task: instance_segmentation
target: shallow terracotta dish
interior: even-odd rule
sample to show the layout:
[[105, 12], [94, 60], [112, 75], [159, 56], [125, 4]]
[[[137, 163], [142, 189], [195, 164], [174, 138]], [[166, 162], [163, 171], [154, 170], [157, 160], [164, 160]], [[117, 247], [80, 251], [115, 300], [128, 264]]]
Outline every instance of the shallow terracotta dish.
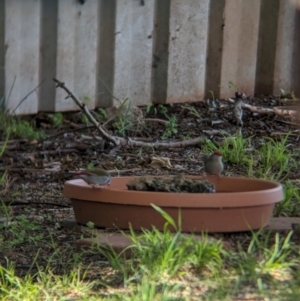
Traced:
[[[278, 183], [259, 179], [226, 177], [207, 177], [206, 179], [215, 184], [217, 192], [209, 194], [148, 192], [128, 190], [126, 185], [128, 181], [137, 177], [117, 177], [112, 179], [111, 185], [106, 188], [93, 188], [80, 179], [67, 181], [64, 186], [64, 196], [71, 199], [76, 221], [82, 225], [92, 221], [97, 227], [108, 228], [129, 229], [129, 222], [133, 229], [138, 230], [142, 228], [151, 229], [154, 225], [159, 231], [163, 229], [165, 221], [161, 215], [152, 208], [151, 203], [160, 207], [173, 217], [177, 223], [179, 207], [181, 211], [182, 232], [199, 232], [203, 231], [214, 232], [234, 232], [258, 229], [265, 226], [269, 223], [275, 203], [280, 202], [283, 198], [282, 186]], [[200, 176], [190, 176], [190, 178], [204, 178]]]

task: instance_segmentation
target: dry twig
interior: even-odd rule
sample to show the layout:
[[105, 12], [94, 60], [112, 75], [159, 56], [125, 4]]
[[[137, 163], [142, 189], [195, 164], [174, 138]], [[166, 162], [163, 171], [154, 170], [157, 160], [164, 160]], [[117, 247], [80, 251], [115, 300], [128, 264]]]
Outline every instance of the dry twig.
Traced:
[[142, 141], [135, 140], [129, 137], [126, 139], [119, 137], [113, 136], [106, 132], [101, 126], [99, 122], [97, 122], [90, 112], [86, 105], [79, 100], [65, 85], [65, 83], [60, 81], [57, 79], [53, 78], [53, 81], [57, 83], [57, 87], [64, 89], [68, 94], [67, 98], [71, 97], [79, 107], [84, 113], [92, 124], [96, 127], [102, 137], [107, 140], [111, 142], [116, 146], [122, 145], [135, 146], [161, 147], [165, 147], [170, 148], [175, 147], [179, 147], [195, 145], [200, 143], [202, 137], [199, 137], [187, 140], [180, 141], [174, 142], [155, 142], [149, 143]]
[[7, 180], [6, 180], [4, 189], [0, 191], [0, 195], [2, 196], [6, 194], [9, 190], [9, 189], [13, 183], [18, 179], [16, 178], [11, 178], [13, 179], [7, 178]]
[[95, 119], [90, 112], [86, 105], [79, 100], [65, 85], [64, 82], [62, 82], [54, 78], [53, 80], [57, 83], [57, 87], [60, 87], [64, 89], [68, 94], [67, 98], [71, 97], [80, 108], [85, 114], [91, 123], [92, 122], [95, 126], [96, 128], [103, 137], [110, 141], [116, 146], [120, 144], [120, 139], [116, 137], [114, 137], [108, 134]]
[[[263, 107], [253, 106], [249, 104], [242, 103], [241, 108], [249, 111], [253, 113], [266, 114], [275, 114], [281, 116], [289, 116], [293, 117], [297, 114], [297, 110], [280, 108], [281, 107], [267, 108]], [[235, 100], [230, 98], [228, 98], [228, 101], [232, 103], [235, 103]]]

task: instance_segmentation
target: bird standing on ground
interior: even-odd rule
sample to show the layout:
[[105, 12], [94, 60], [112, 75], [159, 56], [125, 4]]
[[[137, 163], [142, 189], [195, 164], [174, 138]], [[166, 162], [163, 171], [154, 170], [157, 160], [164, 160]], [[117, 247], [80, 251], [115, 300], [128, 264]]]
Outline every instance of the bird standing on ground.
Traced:
[[205, 156], [204, 161], [205, 161], [205, 165], [204, 167], [205, 173], [209, 174], [210, 175], [215, 175], [220, 176], [224, 168], [224, 165], [222, 161], [222, 154], [219, 152], [217, 151], [213, 153], [213, 154]]
[[243, 100], [245, 100], [247, 98], [245, 93], [237, 92], [235, 94], [236, 100], [234, 106], [234, 114], [236, 121], [237, 125], [241, 127], [243, 126], [243, 120], [242, 122], [243, 112]]
[[102, 169], [96, 168], [91, 168], [93, 169], [86, 170], [82, 170], [71, 172], [70, 173], [74, 175], [77, 178], [83, 179], [86, 183], [94, 187], [99, 186], [97, 187], [101, 187], [108, 186], [109, 185], [111, 181], [111, 177], [109, 173], [106, 171]]

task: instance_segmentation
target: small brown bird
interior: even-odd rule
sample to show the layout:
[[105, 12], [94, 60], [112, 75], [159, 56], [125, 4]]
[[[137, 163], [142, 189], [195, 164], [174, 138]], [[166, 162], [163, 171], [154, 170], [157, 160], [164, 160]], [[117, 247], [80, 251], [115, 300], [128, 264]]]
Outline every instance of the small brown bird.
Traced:
[[106, 171], [102, 169], [96, 168], [91, 168], [93, 169], [86, 170], [82, 170], [71, 172], [70, 173], [74, 175], [77, 178], [83, 179], [86, 183], [94, 187], [98, 186], [99, 187], [103, 187], [109, 185], [111, 181], [111, 177], [109, 173]]
[[217, 151], [213, 153], [213, 154], [205, 156], [204, 160], [205, 162], [205, 167], [204, 165], [205, 173], [206, 173], [210, 175], [215, 175], [220, 176], [224, 168], [224, 165], [222, 161], [222, 154], [219, 152]]

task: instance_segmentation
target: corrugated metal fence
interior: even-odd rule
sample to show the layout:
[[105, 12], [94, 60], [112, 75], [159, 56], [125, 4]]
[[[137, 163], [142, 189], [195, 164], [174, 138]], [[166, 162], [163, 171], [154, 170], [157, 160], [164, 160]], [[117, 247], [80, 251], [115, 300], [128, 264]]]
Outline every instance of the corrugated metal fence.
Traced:
[[56, 88], [51, 78], [55, 77], [62, 81], [82, 99], [89, 98], [89, 107], [107, 107], [113, 104], [112, 94], [121, 99], [128, 97], [137, 105], [191, 101], [200, 101], [212, 91], [216, 97], [224, 97], [232, 95], [237, 88], [247, 93], [277, 93], [282, 89], [300, 94], [300, 0], [102, 0], [0, 0], [0, 85], [0, 94], [5, 96], [8, 108], [14, 109], [27, 94], [38, 86], [41, 81], [45, 80], [36, 91], [28, 96], [17, 109], [18, 114], [34, 113], [38, 111], [62, 111], [78, 109], [71, 99], [65, 99], [65, 91]]

